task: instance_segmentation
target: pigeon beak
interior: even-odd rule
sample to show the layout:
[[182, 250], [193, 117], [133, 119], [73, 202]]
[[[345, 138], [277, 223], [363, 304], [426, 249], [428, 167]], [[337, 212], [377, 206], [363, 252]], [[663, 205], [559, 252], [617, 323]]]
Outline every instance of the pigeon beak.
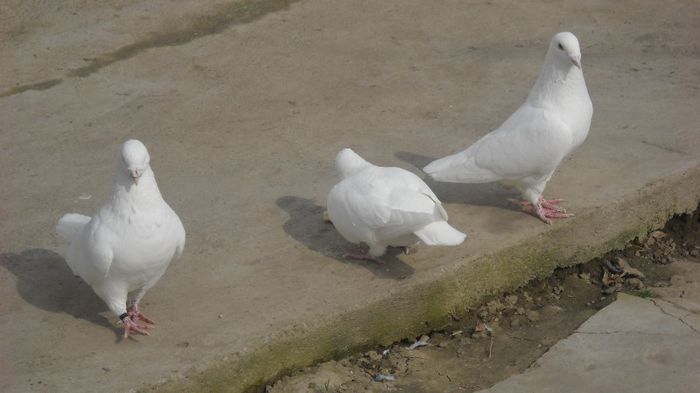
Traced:
[[130, 173], [136, 185], [138, 185], [138, 181], [141, 175], [142, 174], [138, 172], [140, 171], [135, 170], [131, 170]]
[[571, 59], [572, 62], [577, 68], [582, 69], [582, 66], [580, 61], [580, 57], [576, 57]]

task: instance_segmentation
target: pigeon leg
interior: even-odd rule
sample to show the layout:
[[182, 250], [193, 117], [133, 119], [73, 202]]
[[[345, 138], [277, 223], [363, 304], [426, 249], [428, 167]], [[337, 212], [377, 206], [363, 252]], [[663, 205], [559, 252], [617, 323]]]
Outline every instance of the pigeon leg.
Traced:
[[134, 332], [143, 335], [150, 335], [147, 330], [149, 326], [140, 325], [132, 320], [131, 317], [126, 316], [123, 320], [124, 326], [124, 338], [129, 338], [130, 333]]
[[148, 324], [155, 325], [154, 321], [143, 314], [141, 312], [138, 305], [138, 302], [134, 302], [127, 312], [131, 320], [138, 321], [142, 321]]

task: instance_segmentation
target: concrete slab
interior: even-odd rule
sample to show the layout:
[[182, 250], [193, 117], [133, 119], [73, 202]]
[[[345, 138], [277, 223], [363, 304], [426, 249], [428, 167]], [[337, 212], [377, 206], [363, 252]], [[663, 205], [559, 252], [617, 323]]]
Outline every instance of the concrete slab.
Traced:
[[[40, 6], [6, 16], [23, 28], [4, 36], [0, 66], [4, 83], [0, 101], [0, 168], [0, 236], [3, 240], [0, 276], [0, 391], [9, 392], [123, 391], [160, 384], [161, 391], [240, 391], [288, 369], [364, 347], [411, 336], [458, 313], [487, 294], [518, 286], [559, 266], [582, 262], [664, 222], [670, 214], [695, 208], [700, 197], [699, 89], [700, 55], [694, 41], [700, 32], [700, 18], [695, 1], [589, 4], [568, 0], [556, 8], [546, 2], [383, 1], [245, 1], [226, 6], [213, 1], [185, 3], [133, 1], [73, 2], [70, 16]], [[446, 204], [453, 224], [471, 235], [462, 247], [423, 249], [415, 255], [390, 257], [385, 267], [340, 259], [345, 243], [321, 218], [326, 193], [336, 180], [332, 160], [339, 148], [350, 146], [374, 163], [416, 169], [430, 159], [461, 149], [498, 124], [523, 100], [535, 78], [550, 35], [563, 29], [574, 31], [582, 41], [584, 70], [596, 111], [589, 141], [554, 175], [546, 195], [565, 198], [577, 218], [550, 226], [510, 209], [503, 201], [514, 194], [497, 186], [433, 185]], [[61, 257], [63, 246], [53, 232], [54, 223], [64, 212], [92, 213], [108, 194], [116, 146], [130, 136], [146, 142], [162, 192], [182, 218], [189, 233], [185, 254], [146, 297], [144, 309], [160, 323], [152, 336], [118, 344], [118, 326], [86, 285], [73, 277]]]
[[644, 299], [620, 293], [617, 300], [585, 322], [574, 334], [554, 346], [524, 373], [513, 376], [480, 393], [536, 392], [540, 393], [565, 391], [577, 393], [604, 391], [629, 392], [696, 392], [700, 379], [700, 358], [696, 355], [700, 349], [700, 319], [696, 314], [659, 299]]

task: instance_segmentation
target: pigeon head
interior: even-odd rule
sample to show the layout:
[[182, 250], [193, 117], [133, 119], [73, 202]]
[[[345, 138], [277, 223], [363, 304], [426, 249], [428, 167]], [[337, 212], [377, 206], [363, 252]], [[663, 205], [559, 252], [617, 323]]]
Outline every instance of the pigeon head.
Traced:
[[120, 153], [120, 163], [123, 164], [123, 168], [134, 181], [137, 185], [139, 179], [149, 168], [150, 157], [146, 147], [142, 142], [133, 139], [125, 142], [122, 146]]
[[361, 169], [369, 165], [369, 163], [361, 157], [350, 148], [345, 148], [338, 153], [336, 157], [336, 168], [341, 178], [345, 178], [352, 175]]
[[575, 35], [569, 32], [560, 32], [553, 37], [549, 49], [555, 59], [559, 60], [563, 65], [567, 66], [574, 65], [580, 69], [581, 69], [581, 54], [578, 40]]

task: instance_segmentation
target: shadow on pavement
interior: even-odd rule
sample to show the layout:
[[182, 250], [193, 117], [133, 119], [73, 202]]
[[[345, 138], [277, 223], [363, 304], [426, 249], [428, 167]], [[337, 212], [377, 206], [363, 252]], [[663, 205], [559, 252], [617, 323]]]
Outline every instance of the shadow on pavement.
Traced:
[[314, 200], [295, 196], [284, 196], [277, 199], [277, 206], [286, 211], [290, 218], [283, 226], [286, 233], [310, 249], [340, 262], [354, 264], [365, 267], [378, 277], [395, 279], [399, 280], [412, 276], [415, 270], [409, 265], [400, 260], [398, 256], [402, 251], [391, 247], [381, 259], [386, 263], [382, 265], [372, 262], [342, 258], [343, 253], [347, 252], [352, 245], [343, 238], [335, 229], [332, 224], [323, 220], [324, 207], [317, 205]]
[[[498, 183], [469, 184], [439, 182], [432, 180], [428, 175], [421, 176], [426, 183], [433, 191], [443, 203], [466, 204], [484, 206], [492, 206], [514, 211], [520, 211], [520, 207], [508, 201], [509, 198], [520, 199], [520, 195], [516, 190], [508, 188]], [[409, 152], [397, 152], [394, 156], [412, 165], [421, 171], [423, 167], [437, 159]]]
[[93, 292], [91, 287], [80, 278], [74, 275], [66, 263], [63, 257], [52, 251], [44, 249], [28, 249], [18, 254], [14, 253], [0, 253], [0, 265], [16, 277], [16, 285], [18, 294], [28, 303], [40, 309], [55, 313], [64, 312], [73, 316], [107, 328], [115, 332], [118, 341], [121, 336], [120, 330], [107, 319], [98, 313], [107, 310], [106, 304]]

